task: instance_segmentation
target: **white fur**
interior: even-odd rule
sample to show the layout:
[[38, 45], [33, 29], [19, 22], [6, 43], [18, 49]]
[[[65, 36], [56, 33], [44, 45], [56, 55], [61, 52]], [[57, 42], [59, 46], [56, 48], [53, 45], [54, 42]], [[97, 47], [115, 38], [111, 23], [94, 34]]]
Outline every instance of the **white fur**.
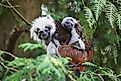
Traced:
[[79, 22], [75, 19], [71, 17], [65, 17], [61, 23], [62, 25], [63, 26], [65, 22], [69, 19], [72, 19], [74, 23], [78, 23]]
[[[47, 52], [52, 55], [53, 55], [57, 54], [57, 56], [61, 56], [59, 55], [58, 54], [60, 53], [57, 52], [58, 48], [60, 45], [59, 41], [55, 39], [53, 40], [55, 43], [55, 44], [51, 41], [48, 46], [47, 48]], [[55, 45], [56, 43], [57, 47]]]
[[[40, 40], [35, 32], [38, 27], [40, 30], [44, 30], [45, 28], [45, 26], [51, 26], [50, 34], [50, 38], [49, 36], [50, 40], [51, 40], [52, 40], [52, 36], [56, 30], [54, 19], [50, 16], [49, 15], [45, 17], [40, 17], [35, 19], [32, 23], [32, 28], [30, 30], [30, 37], [34, 40], [38, 42], [42, 42], [42, 44], [44, 44], [47, 48], [47, 53], [52, 54], [57, 54], [57, 48], [53, 42], [51, 41], [50, 41], [51, 42], [47, 45], [49, 46], [45, 45], [45, 40]], [[60, 44], [58, 40], [54, 39], [54, 43], [55, 42], [57, 46], [60, 46]]]
[[74, 27], [71, 32], [72, 36], [70, 42], [69, 40], [69, 44], [76, 43], [74, 42], [79, 41], [80, 47], [80, 49], [85, 50], [85, 45], [81, 38], [77, 33]]
[[38, 41], [39, 43], [41, 41], [38, 37], [35, 32], [38, 27], [40, 30], [44, 30], [45, 28], [45, 26], [51, 26], [52, 27], [51, 30], [51, 34], [50, 38], [52, 35], [56, 30], [55, 23], [54, 24], [54, 19], [50, 16], [49, 15], [45, 17], [40, 17], [35, 19], [32, 23], [32, 28], [30, 30], [30, 37], [34, 40]]

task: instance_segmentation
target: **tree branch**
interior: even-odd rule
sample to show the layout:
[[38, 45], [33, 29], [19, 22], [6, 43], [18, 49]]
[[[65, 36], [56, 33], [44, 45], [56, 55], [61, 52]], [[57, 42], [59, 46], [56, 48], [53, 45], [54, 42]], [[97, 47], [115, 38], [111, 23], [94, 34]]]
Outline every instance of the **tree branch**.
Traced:
[[10, 70], [16, 72], [18, 71], [16, 69], [7, 67], [4, 63], [0, 62], [0, 63], [5, 69]]
[[12, 7], [9, 9], [11, 9], [23, 20], [27, 25], [31, 26], [31, 23], [22, 16], [18, 11], [19, 10], [15, 10], [17, 9], [7, 0], [7, 4]]
[[5, 54], [12, 56], [11, 57], [15, 58], [17, 57], [12, 54], [8, 52], [0, 50], [0, 52], [4, 53]]
[[7, 48], [6, 49], [7, 51], [12, 53], [16, 43], [18, 39], [21, 35], [21, 34], [25, 32], [25, 29], [19, 28], [15, 27], [17, 28], [14, 28], [10, 34], [10, 36], [8, 40], [7, 41], [7, 46], [6, 44]]
[[0, 2], [0, 6], [8, 8], [17, 7], [21, 6], [20, 5], [10, 6], [5, 5], [1, 3]]

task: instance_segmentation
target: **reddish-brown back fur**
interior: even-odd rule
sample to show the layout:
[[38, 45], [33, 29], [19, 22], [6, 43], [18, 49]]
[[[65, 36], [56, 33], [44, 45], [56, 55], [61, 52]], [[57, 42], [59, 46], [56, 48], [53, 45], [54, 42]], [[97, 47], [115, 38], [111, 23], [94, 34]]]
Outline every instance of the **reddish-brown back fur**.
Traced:
[[58, 41], [62, 44], [60, 45], [64, 44], [68, 44], [70, 40], [71, 36], [71, 33], [70, 35], [69, 31], [66, 30], [62, 27], [61, 22], [62, 21], [58, 21], [56, 20], [55, 22], [57, 29], [56, 33], [54, 37], [58, 40], [60, 40]]

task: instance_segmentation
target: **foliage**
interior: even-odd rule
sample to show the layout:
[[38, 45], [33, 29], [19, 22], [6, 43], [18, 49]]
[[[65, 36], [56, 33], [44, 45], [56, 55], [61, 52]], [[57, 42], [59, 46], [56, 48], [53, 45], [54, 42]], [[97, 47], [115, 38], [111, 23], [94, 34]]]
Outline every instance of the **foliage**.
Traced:
[[15, 60], [7, 63], [6, 67], [16, 69], [16, 70], [13, 74], [13, 72], [9, 74], [3, 78], [3, 81], [19, 81], [25, 79], [31, 81], [35, 80], [36, 81], [41, 81], [39, 80], [44, 81], [48, 80], [51, 81], [55, 80], [59, 81], [63, 80], [64, 81], [66, 77], [66, 76], [64, 75], [69, 74], [72, 72], [68, 70], [65, 67], [65, 65], [69, 62], [68, 59], [69, 58], [63, 58], [57, 59], [53, 57], [52, 57], [49, 55], [41, 55], [43, 56], [39, 56], [35, 59], [19, 58], [16, 57]]
[[22, 43], [24, 44], [20, 44], [19, 47], [19, 48], [23, 49], [24, 52], [36, 49], [41, 49], [45, 50], [44, 46], [40, 45], [41, 44], [28, 43]]
[[91, 3], [94, 4], [92, 8], [92, 9], [94, 12], [96, 20], [98, 20], [99, 17], [105, 7], [106, 3], [106, 0], [92, 0]]
[[3, 7], [0, 6], [0, 16], [3, 12]]
[[43, 81], [49, 80], [51, 81], [56, 80], [60, 81], [65, 79], [65, 72], [68, 73], [69, 71], [64, 67], [66, 63], [67, 64], [68, 63], [67, 59], [56, 59], [52, 57], [51, 57], [48, 55], [43, 55], [36, 58], [37, 59], [32, 59], [20, 58], [16, 59], [13, 61], [8, 63], [9, 68], [10, 67], [17, 68], [18, 71], [13, 74], [12, 74], [8, 76], [3, 80], [8, 81], [19, 81], [23, 79], [25, 79], [31, 81], [35, 80], [36, 81], [40, 80]]
[[[18, 46], [18, 47], [24, 51], [25, 52], [33, 52], [35, 56], [42, 55], [42, 54], [46, 54], [46, 48], [41, 44], [36, 43], [32, 43], [28, 42], [29, 43], [23, 43]], [[33, 51], [34, 50], [36, 51]]]
[[89, 25], [91, 28], [92, 29], [93, 24], [94, 26], [95, 20], [91, 11], [88, 7], [84, 7], [85, 13], [85, 17], [87, 21], [89, 24]]
[[[120, 15], [121, 17], [120, 8], [120, 0], [116, 1], [102, 0], [90, 0], [92, 1], [88, 3], [84, 2], [85, 3], [84, 6], [85, 14], [84, 12], [86, 20], [91, 28], [91, 29], [95, 30], [93, 32], [93, 37], [90, 38], [93, 38], [95, 45], [95, 53], [94, 62], [99, 64], [103, 66], [107, 66], [112, 68], [118, 64], [118, 60], [119, 54], [120, 49], [117, 48], [120, 48], [121, 34], [117, 31], [120, 31], [120, 27], [121, 23], [120, 18], [121, 20]], [[96, 59], [99, 58], [98, 60]], [[116, 72], [116, 69], [115, 70]]]
[[[73, 71], [72, 71], [68, 68], [69, 58], [62, 58], [52, 57], [51, 55], [46, 54], [39, 56], [35, 58], [19, 58], [15, 56], [11, 56], [15, 58], [16, 59], [10, 62], [5, 60], [0, 62], [1, 66], [3, 67], [0, 67], [6, 69], [4, 70], [5, 74], [3, 76], [2, 81], [22, 81], [20, 80], [37, 81], [67, 81], [68, 78], [69, 80], [70, 81], [102, 81], [107, 80], [104, 77], [104, 76], [108, 78], [107, 81], [120, 81], [119, 76], [120, 78], [120, 75], [116, 75], [113, 70], [112, 70], [108, 68], [99, 66], [93, 63], [89, 62], [82, 63], [82, 65], [87, 67], [87, 68], [83, 73], [82, 71], [79, 77], [78, 77], [75, 75]], [[0, 54], [7, 54], [11, 55], [8, 52], [2, 51], [1, 50]], [[33, 46], [35, 45], [36, 50], [37, 49], [40, 49], [40, 47], [37, 48], [36, 46], [37, 44], [32, 44]], [[25, 46], [23, 50], [29, 47]], [[32, 49], [28, 49], [29, 52]], [[31, 48], [30, 46], [29, 48]], [[2, 56], [1, 57], [2, 59]]]

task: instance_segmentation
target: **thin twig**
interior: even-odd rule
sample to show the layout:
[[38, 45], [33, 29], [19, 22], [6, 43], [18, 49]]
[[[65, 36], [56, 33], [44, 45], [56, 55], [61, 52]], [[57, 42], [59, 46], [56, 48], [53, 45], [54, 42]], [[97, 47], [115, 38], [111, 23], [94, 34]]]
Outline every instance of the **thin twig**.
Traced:
[[8, 8], [17, 7], [21, 6], [20, 5], [8, 6], [1, 3], [0, 2], [0, 6]]
[[117, 77], [121, 77], [121, 74], [120, 74], [118, 75], [117, 76]]
[[12, 56], [14, 58], [15, 58], [17, 57], [12, 54], [8, 52], [0, 50], [0, 52], [4, 52], [2, 53]]
[[15, 16], [16, 21], [19, 22], [19, 20], [13, 10], [11, 8], [11, 13], [12, 11], [14, 18]]
[[11, 70], [16, 72], [17, 70], [16, 69], [7, 67], [4, 63], [0, 62], [1, 65], [8, 70]]
[[11, 9], [23, 20], [27, 25], [31, 26], [31, 23], [22, 16], [18, 11], [19, 10], [16, 10], [15, 6], [14, 8], [13, 5], [7, 0], [7, 4], [10, 6], [12, 6], [10, 9]]
[[66, 75], [73, 81], [78, 81], [76, 80], [69, 74]]
[[86, 6], [84, 2], [84, 0], [82, 0], [82, 3], [84, 7]]
[[98, 77], [103, 81], [104, 81], [104, 80], [100, 74], [97, 74]]
[[[101, 80], [104, 81], [104, 78], [103, 80], [102, 76], [109, 76], [107, 74], [103, 74], [93, 73], [81, 72], [82, 73], [88, 74], [92, 74], [100, 77]], [[118, 77], [113, 75], [111, 76], [116, 79], [114, 80], [117, 81], [116, 77], [117, 78]]]
[[[65, 71], [64, 72], [71, 80], [72, 81], [78, 81], [75, 79], [69, 74]], [[61, 67], [63, 67], [62, 65]]]

